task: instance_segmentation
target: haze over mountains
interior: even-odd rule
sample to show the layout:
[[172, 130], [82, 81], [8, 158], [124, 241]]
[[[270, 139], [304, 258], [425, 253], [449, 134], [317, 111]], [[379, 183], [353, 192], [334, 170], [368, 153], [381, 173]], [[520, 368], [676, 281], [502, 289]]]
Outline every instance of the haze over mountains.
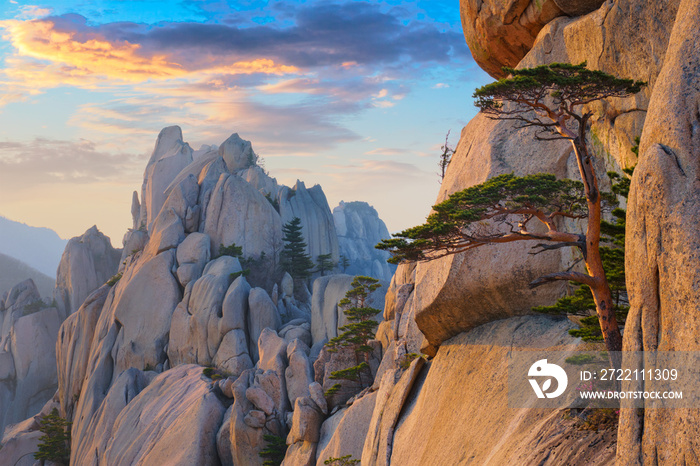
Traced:
[[0, 216], [0, 253], [19, 260], [47, 276], [55, 278], [57, 268], [64, 249], [68, 241], [60, 238], [56, 232], [48, 228], [31, 226]]

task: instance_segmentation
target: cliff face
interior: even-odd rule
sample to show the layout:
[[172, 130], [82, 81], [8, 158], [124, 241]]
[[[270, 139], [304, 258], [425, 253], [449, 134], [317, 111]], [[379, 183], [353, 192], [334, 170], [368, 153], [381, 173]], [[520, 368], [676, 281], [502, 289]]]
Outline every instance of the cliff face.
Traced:
[[[628, 229], [630, 233], [626, 254], [627, 277], [631, 308], [624, 337], [624, 349], [639, 351], [698, 351], [700, 330], [697, 317], [700, 310], [700, 269], [698, 260], [700, 248], [700, 48], [700, 3], [684, 0], [680, 4], [661, 71], [655, 84], [641, 140], [639, 163], [634, 173], [628, 211]], [[623, 411], [619, 433], [618, 461], [622, 464], [690, 464], [698, 459], [700, 420], [696, 409], [670, 410], [666, 413], [652, 409], [641, 412], [630, 407]], [[629, 389], [639, 388], [630, 383]]]

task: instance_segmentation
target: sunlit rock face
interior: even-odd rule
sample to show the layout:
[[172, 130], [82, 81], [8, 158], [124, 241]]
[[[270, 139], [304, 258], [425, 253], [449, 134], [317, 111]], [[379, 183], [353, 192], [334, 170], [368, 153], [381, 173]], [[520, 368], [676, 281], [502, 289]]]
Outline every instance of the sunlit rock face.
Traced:
[[603, 0], [460, 0], [460, 10], [464, 35], [472, 55], [479, 66], [495, 78], [505, 77], [502, 66], [515, 67], [532, 48], [542, 28], [556, 17], [563, 16], [573, 17], [587, 14], [595, 10], [603, 4]]
[[[631, 307], [626, 323], [623, 349], [631, 351], [700, 351], [700, 328], [697, 317], [700, 312], [700, 267], [700, 182], [700, 71], [700, 34], [697, 26], [700, 21], [700, 5], [696, 2], [682, 0], [680, 4], [661, 72], [655, 84], [640, 144], [639, 161], [634, 173], [628, 207], [626, 249], [626, 274]], [[700, 416], [697, 409], [639, 410], [624, 401], [619, 430], [618, 464], [681, 464], [694, 462], [699, 448]], [[626, 384], [622, 389], [637, 390], [655, 390], [653, 381]]]
[[[612, 465], [615, 459], [615, 430], [597, 432], [576, 427], [576, 417], [565, 417], [560, 410], [517, 409], [509, 408], [508, 364], [512, 350], [552, 349], [559, 352], [561, 361], [581, 348], [581, 341], [568, 335], [567, 331], [574, 326], [569, 320], [544, 316], [523, 316], [492, 322], [456, 336], [444, 343], [433, 360], [414, 383], [413, 392], [400, 406], [391, 443], [381, 443], [375, 456], [382, 458], [390, 454], [390, 462], [366, 463], [368, 441], [362, 456], [362, 464], [462, 464], [467, 459], [474, 464], [547, 464], [547, 458], [556, 458], [555, 464], [578, 465]], [[402, 387], [399, 382], [391, 391], [383, 410], [383, 417], [392, 410], [397, 410], [396, 401]], [[380, 387], [377, 403], [380, 407], [382, 391]], [[375, 407], [373, 416], [380, 416], [379, 409]]]

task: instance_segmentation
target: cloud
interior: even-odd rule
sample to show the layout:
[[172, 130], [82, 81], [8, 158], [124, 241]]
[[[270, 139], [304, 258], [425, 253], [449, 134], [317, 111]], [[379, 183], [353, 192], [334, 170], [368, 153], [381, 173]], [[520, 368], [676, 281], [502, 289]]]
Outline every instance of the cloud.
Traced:
[[11, 191], [20, 190], [47, 183], [88, 183], [112, 180], [117, 180], [127, 174], [133, 175], [142, 169], [143, 160], [136, 156], [122, 153], [114, 154], [97, 150], [93, 142], [82, 139], [78, 141], [53, 140], [38, 138], [30, 142], [0, 141], [0, 184]]
[[461, 55], [466, 58], [461, 33], [424, 20], [408, 19], [412, 12], [405, 8], [387, 10], [379, 4], [364, 2], [312, 2], [290, 5], [280, 1], [238, 3], [233, 13], [227, 2], [200, 2], [190, 9], [212, 18], [211, 22], [162, 22], [154, 24], [128, 22], [92, 23], [76, 13], [38, 18], [50, 11], [26, 7], [35, 19], [18, 18], [0, 21], [3, 37], [14, 49], [14, 55], [6, 57], [4, 69], [0, 70], [0, 106], [60, 86], [73, 86], [91, 90], [130, 91], [129, 86], [146, 86], [157, 82], [155, 93], [202, 98], [208, 93], [219, 94], [241, 89], [268, 94], [294, 93], [323, 96], [331, 100], [365, 101], [365, 107], [389, 108], [404, 97], [410, 89], [391, 83], [395, 78], [405, 82], [437, 64], [448, 64]]
[[182, 127], [187, 141], [188, 134], [197, 136], [191, 142], [195, 148], [202, 144], [221, 144], [232, 132], [237, 132], [245, 139], [253, 141], [256, 150], [266, 157], [305, 155], [359, 139], [359, 135], [341, 125], [339, 117], [361, 111], [363, 106], [343, 101], [331, 101], [316, 97], [291, 104], [273, 104], [250, 100], [244, 92], [223, 93], [203, 99], [188, 100], [179, 95], [169, 96], [167, 92], [155, 99], [145, 93], [140, 96], [81, 106], [68, 122], [72, 125], [100, 132], [103, 139], [117, 145], [137, 148], [151, 146], [155, 134], [164, 126], [178, 124]]
[[[292, 73], [298, 71], [294, 66], [279, 65], [269, 58], [251, 57], [226, 64], [212, 60], [205, 66], [194, 69], [190, 68], [186, 62], [178, 62], [177, 58], [166, 53], [146, 51], [140, 44], [124, 40], [110, 40], [103, 35], [84, 26], [85, 32], [68, 29], [57, 20], [43, 19], [30, 21], [12, 20], [0, 21], [0, 25], [5, 31], [4, 38], [10, 41], [20, 57], [27, 57], [62, 66], [57, 70], [47, 67], [45, 74], [61, 71], [63, 76], [70, 75], [83, 78], [88, 77], [99, 76], [121, 81], [140, 82], [151, 79], [159, 80], [183, 77], [197, 72], [212, 74], [248, 74], [255, 73], [278, 74]], [[16, 59], [13, 63], [15, 76], [22, 72], [23, 66], [16, 66], [27, 63]]]
[[448, 85], [450, 84], [445, 83], [438, 83], [431, 87], [434, 89], [442, 89], [451, 87]]
[[[52, 10], [48, 8], [43, 8], [38, 6], [32, 5], [20, 6], [21, 13], [18, 16], [18, 18], [23, 19], [32, 19], [47, 16], [51, 14]], [[10, 2], [14, 4], [18, 3], [14, 1]]]
[[[438, 26], [428, 22], [414, 21], [406, 25], [390, 12], [383, 12], [380, 5], [363, 2], [329, 3], [312, 3], [305, 5], [295, 5], [293, 23], [288, 25], [283, 21], [268, 24], [234, 23], [230, 24], [166, 23], [147, 29], [130, 23], [114, 25], [104, 32], [111, 38], [142, 44], [145, 49], [188, 57], [193, 62], [201, 61], [202, 52], [209, 56], [259, 57], [266, 56], [280, 63], [305, 68], [334, 65], [349, 67], [359, 65], [389, 63], [402, 61], [408, 63], [447, 63], [452, 55], [462, 48], [462, 35], [455, 31], [441, 31]], [[278, 2], [272, 6], [279, 10]]]
[[405, 149], [393, 148], [378, 148], [364, 153], [367, 155], [377, 155], [392, 156], [405, 155], [409, 152]]

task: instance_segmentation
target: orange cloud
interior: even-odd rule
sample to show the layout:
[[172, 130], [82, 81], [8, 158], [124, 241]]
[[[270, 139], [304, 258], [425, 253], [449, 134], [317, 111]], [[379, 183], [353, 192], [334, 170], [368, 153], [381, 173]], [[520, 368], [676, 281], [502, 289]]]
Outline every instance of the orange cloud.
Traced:
[[172, 62], [164, 55], [143, 56], [140, 52], [140, 45], [122, 41], [112, 43], [105, 39], [97, 36], [82, 40], [76, 38], [76, 33], [58, 31], [51, 20], [34, 20], [28, 21], [8, 20], [0, 22], [0, 26], [5, 30], [4, 39], [10, 41], [19, 56], [29, 57], [60, 64], [73, 68], [80, 74], [97, 75], [128, 81], [140, 81], [153, 78], [169, 78], [181, 76], [188, 72], [180, 65]]
[[266, 58], [238, 61], [222, 66], [220, 61], [193, 71], [165, 54], [146, 54], [140, 45], [124, 41], [110, 41], [96, 34], [81, 36], [74, 32], [59, 31], [52, 20], [35, 19], [31, 20], [0, 20], [0, 28], [4, 30], [3, 39], [11, 43], [15, 50], [14, 56], [6, 58], [6, 68], [0, 71], [0, 85], [5, 96], [0, 101], [0, 106], [8, 102], [25, 99], [27, 95], [39, 94], [43, 89], [66, 85], [92, 89], [100, 87], [156, 81], [161, 82], [181, 78], [188, 82], [212, 82], [212, 76], [219, 75], [262, 73], [280, 75], [298, 72], [296, 67], [283, 65]]

